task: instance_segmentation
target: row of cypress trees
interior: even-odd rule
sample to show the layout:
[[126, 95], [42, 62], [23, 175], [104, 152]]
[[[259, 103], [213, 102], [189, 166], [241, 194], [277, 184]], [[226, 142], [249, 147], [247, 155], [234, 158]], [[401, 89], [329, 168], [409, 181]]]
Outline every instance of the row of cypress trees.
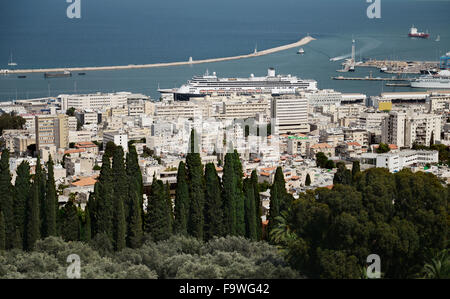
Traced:
[[186, 163], [180, 162], [178, 167], [176, 191], [173, 212], [172, 216], [172, 204], [160, 181], [153, 181], [149, 198], [149, 204], [148, 231], [158, 240], [166, 238], [172, 234], [190, 235], [202, 240], [208, 240], [214, 237], [230, 235], [243, 236], [253, 240], [260, 240], [262, 235], [261, 210], [258, 188], [258, 183], [256, 171], [253, 172], [251, 178], [243, 179], [243, 173], [239, 155], [236, 151], [226, 154], [222, 180], [218, 175], [215, 165], [211, 163], [207, 163], [204, 170], [195, 142], [195, 131], [192, 131], [190, 141], [189, 152], [186, 157]]
[[62, 235], [65, 232], [60, 230], [64, 221], [65, 210], [59, 210], [55, 183], [53, 161], [51, 156], [46, 164], [48, 173], [43, 168], [39, 157], [38, 157], [34, 176], [30, 175], [30, 166], [27, 161], [23, 161], [18, 167], [16, 171], [17, 175], [14, 186], [12, 185], [9, 164], [10, 153], [7, 149], [2, 152], [0, 164], [0, 249], [8, 249], [17, 248], [29, 250], [33, 249], [36, 240], [50, 236]]
[[94, 187], [94, 191], [91, 195], [85, 210], [86, 217], [89, 221], [89, 226], [85, 227], [90, 237], [103, 236], [104, 240], [109, 240], [111, 244], [116, 251], [120, 251], [126, 247], [136, 248], [140, 246], [143, 238], [143, 185], [142, 174], [138, 162], [138, 156], [134, 146], [129, 146], [129, 151], [124, 160], [124, 152], [122, 146], [117, 146], [111, 151], [105, 152], [102, 159], [102, 165], [99, 178]]
[[[135, 147], [131, 146], [125, 158], [122, 147], [112, 147], [104, 154], [99, 178], [83, 213], [71, 199], [63, 208], [59, 209], [54, 179], [52, 158], [47, 164], [48, 174], [43, 169], [38, 158], [35, 176], [31, 178], [28, 163], [24, 162], [18, 168], [15, 186], [11, 186], [11, 177], [9, 171], [9, 153], [4, 150], [0, 164], [0, 191], [2, 195], [0, 203], [0, 245], [7, 249], [12, 248], [21, 248], [32, 250], [36, 240], [47, 236], [60, 235], [66, 240], [78, 240], [89, 241], [94, 237], [110, 243], [113, 250], [120, 251], [126, 247], [137, 248], [142, 244], [144, 232], [148, 233], [156, 241], [167, 239], [172, 234], [190, 235], [202, 240], [228, 235], [243, 236], [252, 240], [262, 240], [263, 234], [257, 172], [253, 171], [250, 178], [244, 179], [241, 162], [237, 151], [226, 153], [222, 179], [218, 176], [215, 164], [209, 163], [204, 168], [199, 154], [195, 147], [195, 131], [192, 131], [186, 162], [179, 162], [175, 199], [171, 201], [169, 185], [154, 177], [147, 196], [148, 202], [145, 211], [143, 201], [144, 187]], [[280, 212], [287, 209], [288, 204], [292, 199], [285, 189], [285, 182], [281, 168], [277, 168], [274, 182], [271, 188], [269, 227], [275, 225]]]

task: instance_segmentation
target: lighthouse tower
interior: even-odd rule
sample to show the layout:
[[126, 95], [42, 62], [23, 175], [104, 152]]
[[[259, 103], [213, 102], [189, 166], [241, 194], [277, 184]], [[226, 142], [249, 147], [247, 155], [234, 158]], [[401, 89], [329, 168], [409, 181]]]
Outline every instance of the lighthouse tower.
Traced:
[[353, 38], [352, 43], [352, 53], [351, 55], [352, 63], [355, 64], [355, 41]]

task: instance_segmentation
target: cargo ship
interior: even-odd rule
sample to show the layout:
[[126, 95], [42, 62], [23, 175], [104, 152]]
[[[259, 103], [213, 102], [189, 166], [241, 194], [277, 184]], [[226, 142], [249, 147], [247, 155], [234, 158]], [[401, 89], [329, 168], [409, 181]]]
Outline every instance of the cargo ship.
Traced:
[[70, 77], [72, 76], [71, 72], [67, 71], [63, 71], [65, 72], [59, 72], [45, 73], [44, 76], [46, 78], [57, 78], [66, 77]]
[[413, 25], [410, 29], [410, 33], [407, 35], [410, 37], [421, 38], [425, 38], [425, 39], [429, 38], [430, 35], [427, 33], [422, 32], [418, 32], [418, 29]]
[[317, 81], [313, 80], [306, 80], [289, 75], [276, 75], [274, 68], [269, 68], [267, 76], [261, 77], [257, 77], [251, 74], [249, 78], [218, 78], [215, 72], [211, 75], [207, 71], [205, 75], [201, 76], [195, 76], [184, 85], [179, 88], [171, 89], [157, 89], [161, 94], [173, 94], [175, 100], [182, 101], [188, 101], [193, 97], [204, 97], [210, 95], [227, 96], [231, 94], [244, 95], [265, 94], [263, 93], [273, 94], [294, 93], [298, 90], [317, 90]]

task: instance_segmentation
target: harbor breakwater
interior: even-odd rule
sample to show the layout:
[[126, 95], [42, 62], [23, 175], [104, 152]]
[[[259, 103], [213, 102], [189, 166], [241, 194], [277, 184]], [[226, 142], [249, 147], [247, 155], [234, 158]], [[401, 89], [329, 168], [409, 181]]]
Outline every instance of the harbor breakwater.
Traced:
[[260, 51], [256, 51], [250, 54], [227, 57], [198, 60], [189, 59], [188, 61], [162, 63], [146, 64], [140, 64], [138, 65], [134, 64], [118, 66], [103, 66], [81, 67], [52, 68], [30, 69], [2, 70], [0, 72], [11, 74], [28, 73], [37, 73], [60, 72], [69, 71], [67, 72], [90, 71], [121, 70], [128, 69], [138, 69], [162, 67], [168, 67], [195, 64], [210, 63], [242, 59], [262, 56], [306, 45], [316, 39], [310, 36], [306, 36], [297, 42]]

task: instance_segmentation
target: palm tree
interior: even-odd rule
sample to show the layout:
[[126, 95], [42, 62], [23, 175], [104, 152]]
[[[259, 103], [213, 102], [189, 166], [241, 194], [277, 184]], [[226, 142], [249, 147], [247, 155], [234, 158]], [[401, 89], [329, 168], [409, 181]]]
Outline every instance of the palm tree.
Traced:
[[448, 249], [444, 249], [438, 253], [425, 264], [422, 270], [422, 278], [429, 279], [446, 279], [450, 278], [450, 259], [448, 255]]
[[288, 219], [289, 211], [282, 211], [280, 215], [275, 218], [277, 225], [273, 227], [269, 234], [270, 240], [279, 248], [282, 253], [287, 254], [288, 248], [291, 243], [298, 239], [297, 235], [291, 228], [289, 224]]

